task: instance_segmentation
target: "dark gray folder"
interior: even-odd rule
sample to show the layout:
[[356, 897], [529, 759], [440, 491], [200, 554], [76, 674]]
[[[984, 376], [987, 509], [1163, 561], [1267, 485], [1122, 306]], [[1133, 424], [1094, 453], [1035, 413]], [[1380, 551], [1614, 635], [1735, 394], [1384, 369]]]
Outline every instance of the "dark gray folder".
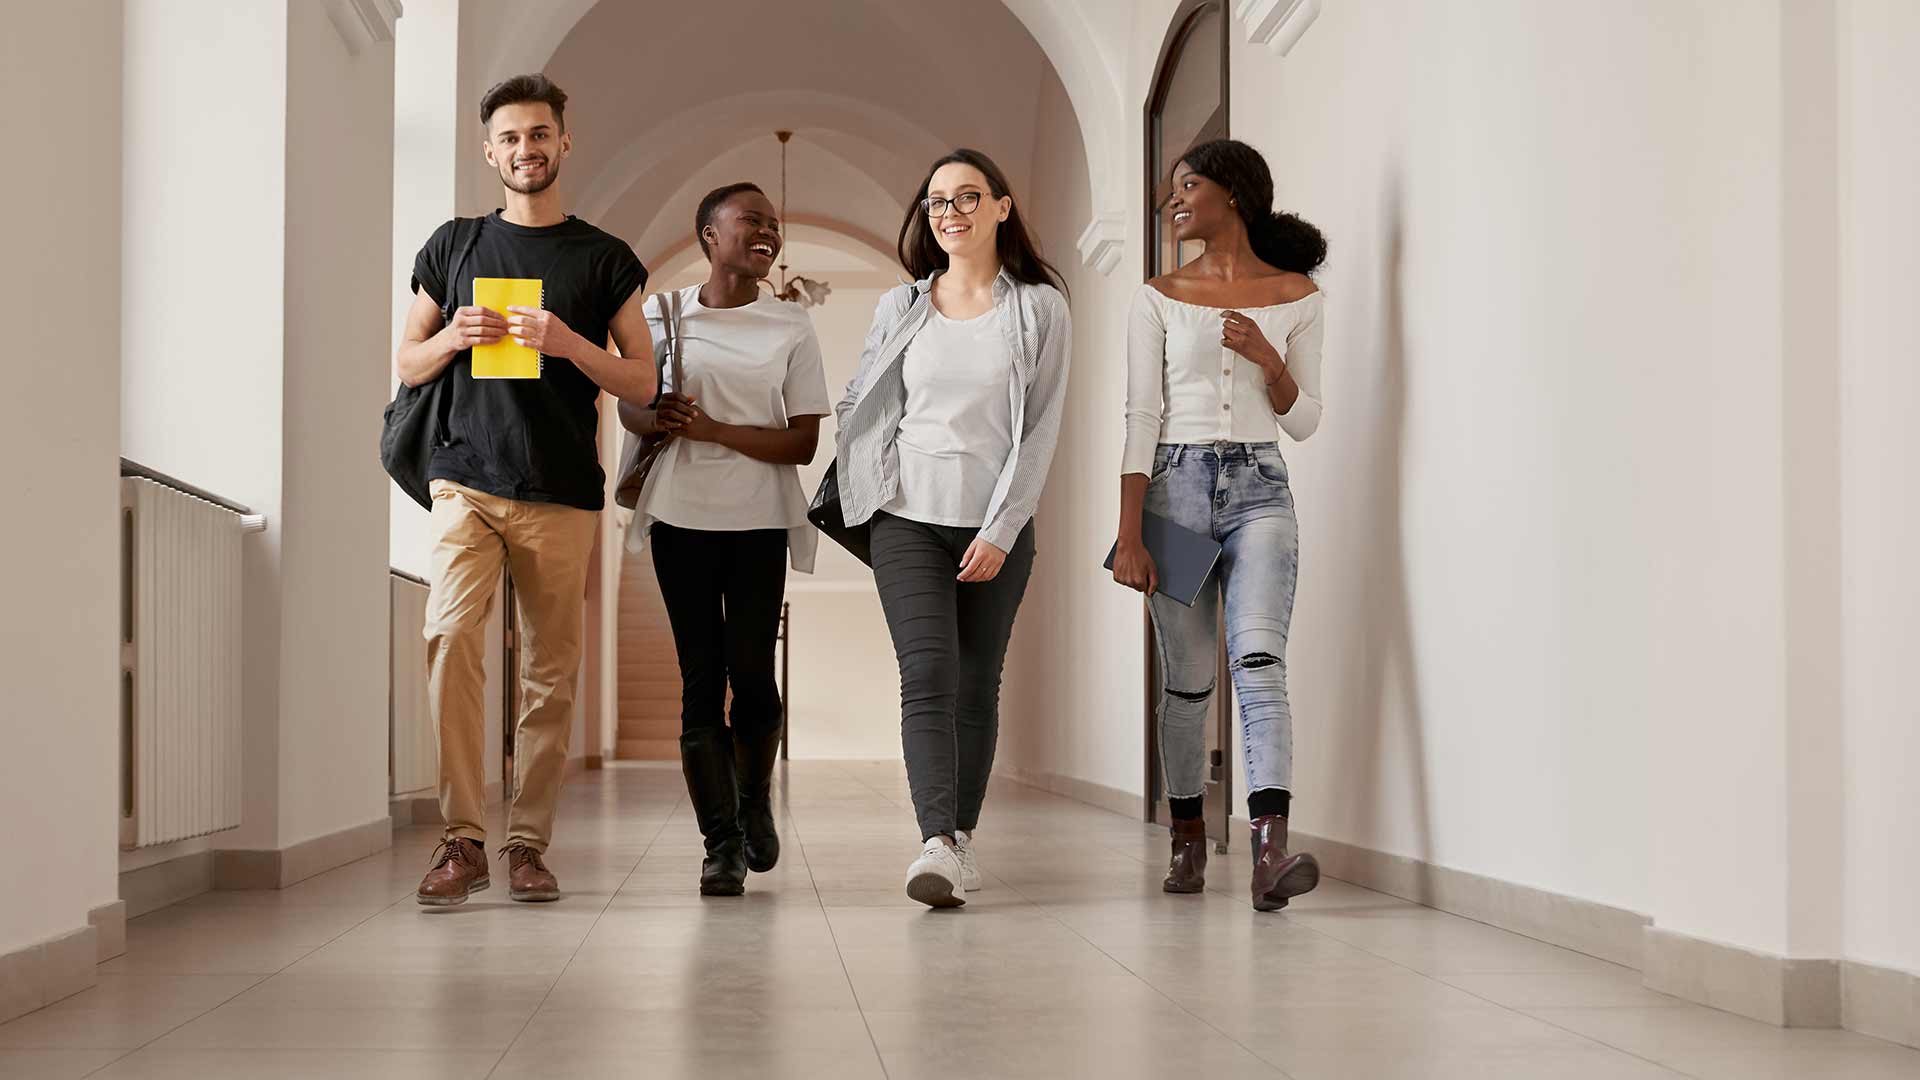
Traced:
[[[1158, 592], [1188, 607], [1192, 606], [1218, 562], [1223, 547], [1209, 536], [1188, 529], [1150, 511], [1144, 511], [1142, 521], [1142, 541], [1155, 562], [1158, 576]], [[1108, 553], [1104, 566], [1111, 571], [1118, 544]]]

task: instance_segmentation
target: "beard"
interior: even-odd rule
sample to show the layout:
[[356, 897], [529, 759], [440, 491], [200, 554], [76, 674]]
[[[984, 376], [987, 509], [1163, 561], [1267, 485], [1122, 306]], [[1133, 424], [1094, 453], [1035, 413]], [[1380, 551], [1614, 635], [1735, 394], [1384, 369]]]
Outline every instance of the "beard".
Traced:
[[535, 178], [523, 179], [518, 171], [510, 164], [502, 172], [502, 180], [506, 187], [517, 193], [525, 195], [533, 195], [544, 191], [558, 180], [558, 166], [550, 157], [545, 162], [544, 171]]

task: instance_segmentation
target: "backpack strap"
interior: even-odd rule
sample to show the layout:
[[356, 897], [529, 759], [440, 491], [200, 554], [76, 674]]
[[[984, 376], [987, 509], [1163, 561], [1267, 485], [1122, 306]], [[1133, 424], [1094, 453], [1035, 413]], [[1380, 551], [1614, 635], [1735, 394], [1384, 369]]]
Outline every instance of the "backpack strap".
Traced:
[[463, 269], [479, 237], [485, 218], [454, 218], [453, 241], [454, 257], [450, 263], [445, 283], [446, 294], [442, 305], [443, 325], [450, 325], [457, 309], [459, 271]]

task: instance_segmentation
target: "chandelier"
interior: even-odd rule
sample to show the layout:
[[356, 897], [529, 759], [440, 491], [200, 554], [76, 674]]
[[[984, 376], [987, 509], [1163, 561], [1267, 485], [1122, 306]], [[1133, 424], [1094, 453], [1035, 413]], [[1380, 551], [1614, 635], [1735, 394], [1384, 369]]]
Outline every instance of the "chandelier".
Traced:
[[793, 134], [789, 129], [774, 132], [781, 145], [781, 192], [780, 215], [781, 261], [778, 265], [779, 273], [779, 286], [768, 284], [776, 298], [800, 304], [804, 309], [823, 303], [832, 290], [829, 284], [797, 275], [789, 281], [787, 277], [785, 230], [787, 215], [787, 146]]

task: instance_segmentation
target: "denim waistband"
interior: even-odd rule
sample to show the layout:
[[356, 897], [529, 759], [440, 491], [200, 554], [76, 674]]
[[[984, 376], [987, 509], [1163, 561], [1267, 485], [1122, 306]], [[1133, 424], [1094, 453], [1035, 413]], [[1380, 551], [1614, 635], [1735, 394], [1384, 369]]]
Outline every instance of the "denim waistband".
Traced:
[[1221, 441], [1208, 443], [1160, 444], [1160, 449], [1170, 451], [1169, 465], [1179, 465], [1187, 453], [1211, 454], [1224, 461], [1238, 460], [1251, 461], [1259, 450], [1279, 451], [1277, 441], [1249, 443]]

